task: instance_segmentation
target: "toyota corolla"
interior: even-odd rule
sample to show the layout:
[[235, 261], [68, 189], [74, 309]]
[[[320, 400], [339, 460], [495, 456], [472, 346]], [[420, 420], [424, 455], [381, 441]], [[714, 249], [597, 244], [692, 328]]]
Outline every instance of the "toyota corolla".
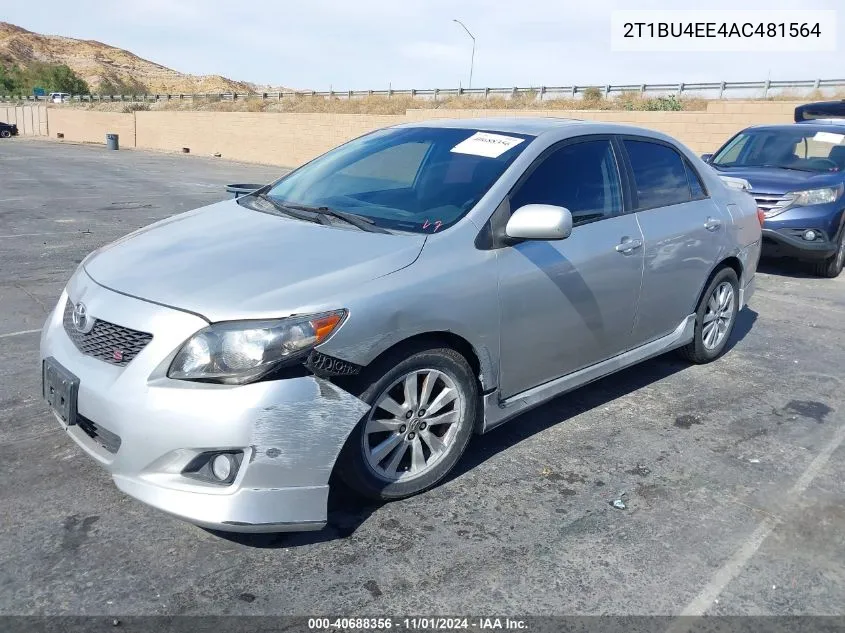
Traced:
[[131, 234], [87, 256], [73, 274], [46, 323], [41, 340], [43, 394], [70, 437], [109, 472], [118, 488], [143, 502], [201, 526], [232, 531], [277, 531], [321, 528], [325, 523], [329, 485], [342, 485], [379, 501], [403, 498], [435, 486], [454, 468], [474, 433], [484, 433], [547, 400], [650, 357], [676, 349], [696, 364], [713, 361], [726, 351], [738, 313], [752, 293], [761, 240], [760, 218], [754, 200], [745, 192], [727, 188], [714, 171], [671, 137], [645, 129], [569, 120], [516, 118], [419, 123], [376, 131], [337, 148], [251, 194], [178, 215]]

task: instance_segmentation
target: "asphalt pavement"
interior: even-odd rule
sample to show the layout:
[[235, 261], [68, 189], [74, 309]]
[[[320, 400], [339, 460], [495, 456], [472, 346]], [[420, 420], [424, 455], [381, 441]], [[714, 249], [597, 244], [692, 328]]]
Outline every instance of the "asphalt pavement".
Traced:
[[[0, 614], [513, 614], [845, 614], [845, 275], [835, 280], [813, 278], [804, 265], [763, 261], [756, 294], [740, 316], [726, 357], [706, 366], [691, 366], [670, 354], [607, 378], [528, 413], [485, 436], [474, 438], [454, 477], [427, 494], [385, 505], [365, 505], [340, 493], [332, 494], [329, 526], [322, 532], [235, 537], [208, 532], [160, 513], [118, 492], [108, 476], [65, 435], [40, 398], [38, 332], [77, 263], [90, 251], [154, 220], [226, 198], [226, 183], [272, 181], [282, 169], [192, 156], [149, 153], [17, 138], [0, 140]], [[610, 505], [621, 498], [625, 510]]]

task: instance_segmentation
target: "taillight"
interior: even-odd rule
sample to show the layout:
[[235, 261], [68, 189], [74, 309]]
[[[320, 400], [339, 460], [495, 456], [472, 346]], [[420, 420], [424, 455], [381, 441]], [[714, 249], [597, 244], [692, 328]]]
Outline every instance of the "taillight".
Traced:
[[765, 220], [765, 213], [763, 209], [759, 208], [757, 208], [757, 214], [758, 220], [762, 228]]

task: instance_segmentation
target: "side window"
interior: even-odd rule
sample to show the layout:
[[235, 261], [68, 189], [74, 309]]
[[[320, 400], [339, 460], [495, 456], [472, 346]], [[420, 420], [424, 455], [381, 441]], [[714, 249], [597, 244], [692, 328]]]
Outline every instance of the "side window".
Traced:
[[684, 159], [684, 165], [686, 170], [688, 182], [691, 194], [691, 198], [694, 200], [699, 200], [707, 198], [708, 196], [700, 177], [696, 170]]
[[534, 170], [511, 197], [510, 204], [512, 211], [528, 204], [548, 204], [565, 207], [572, 212], [574, 225], [583, 224], [621, 213], [622, 203], [620, 179], [613, 150], [609, 140], [594, 140], [568, 145], [556, 150], [545, 158]]
[[681, 156], [674, 150], [666, 145], [645, 141], [628, 140], [624, 141], [629, 157], [634, 176], [638, 199], [638, 208], [643, 209], [666, 206], [687, 202], [691, 199], [686, 170]]

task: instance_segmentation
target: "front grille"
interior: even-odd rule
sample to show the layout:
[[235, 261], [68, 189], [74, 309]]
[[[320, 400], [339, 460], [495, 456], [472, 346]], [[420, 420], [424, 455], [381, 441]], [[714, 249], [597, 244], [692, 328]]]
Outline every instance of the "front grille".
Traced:
[[91, 332], [83, 333], [78, 331], [73, 324], [73, 304], [69, 299], [64, 309], [63, 322], [65, 331], [74, 344], [83, 354], [91, 356], [114, 365], [125, 366], [134, 359], [137, 355], [153, 338], [151, 334], [138, 331], [97, 319]]
[[78, 427], [87, 435], [106, 450], [113, 454], [117, 452], [121, 444], [121, 438], [117, 435], [106, 429], [98, 425], [89, 419], [81, 415], [77, 414], [76, 418]]
[[755, 192], [751, 192], [757, 204], [758, 208], [764, 211], [765, 217], [771, 217], [783, 211], [793, 201], [793, 196], [789, 194], [772, 194]]

